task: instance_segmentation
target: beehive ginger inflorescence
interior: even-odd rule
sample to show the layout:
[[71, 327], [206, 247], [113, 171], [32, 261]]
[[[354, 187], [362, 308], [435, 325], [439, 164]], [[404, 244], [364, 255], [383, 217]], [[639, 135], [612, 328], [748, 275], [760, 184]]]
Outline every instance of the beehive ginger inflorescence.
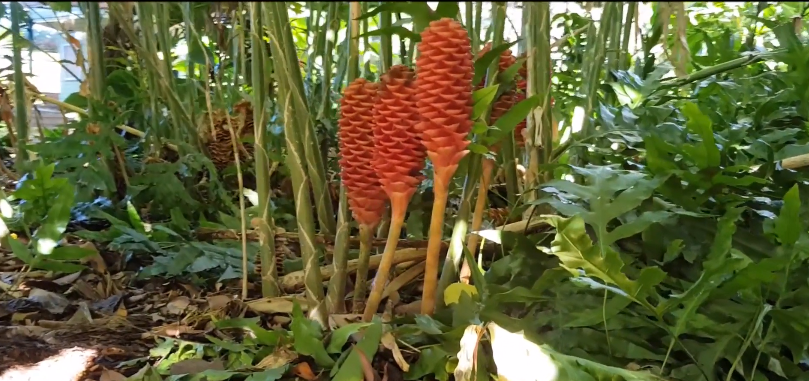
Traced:
[[413, 71], [402, 65], [394, 65], [382, 76], [377, 100], [374, 111], [374, 141], [375, 149], [374, 166], [384, 190], [393, 201], [397, 195], [405, 196], [408, 201], [423, 178], [420, 172], [424, 167], [426, 152], [416, 129], [419, 117], [416, 107], [416, 91]]
[[374, 116], [374, 108], [378, 89], [377, 84], [369, 82], [363, 78], [359, 78], [345, 88], [341, 104], [339, 126], [339, 138], [341, 177], [342, 181], [345, 186], [350, 208], [356, 221], [363, 225], [374, 226], [380, 221], [385, 207], [387, 198], [373, 166], [374, 154], [374, 140], [373, 136]]
[[418, 127], [423, 143], [432, 162], [437, 176], [451, 177], [460, 161], [467, 152], [468, 141], [467, 136], [471, 129], [473, 62], [470, 42], [467, 31], [457, 21], [447, 18], [431, 22], [421, 35], [422, 39], [418, 46], [420, 54], [416, 61], [417, 75], [416, 83], [417, 108], [421, 118]]

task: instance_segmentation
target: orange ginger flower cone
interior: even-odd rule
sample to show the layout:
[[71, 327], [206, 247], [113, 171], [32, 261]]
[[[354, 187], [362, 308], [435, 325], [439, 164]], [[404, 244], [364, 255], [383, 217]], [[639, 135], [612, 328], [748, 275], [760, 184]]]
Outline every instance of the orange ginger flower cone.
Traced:
[[472, 125], [472, 81], [474, 72], [470, 41], [467, 32], [460, 23], [447, 17], [433, 22], [421, 33], [421, 41], [418, 45], [420, 54], [416, 61], [417, 73], [416, 85], [417, 89], [417, 108], [421, 118], [418, 127], [424, 145], [434, 168], [434, 200], [427, 252], [423, 295], [421, 310], [423, 314], [432, 314], [435, 307], [440, 248], [442, 238], [444, 213], [448, 196], [449, 183], [460, 161], [468, 152], [467, 147], [469, 143], [467, 137]]
[[394, 65], [381, 78], [379, 95], [374, 112], [375, 123], [374, 132], [375, 155], [373, 164], [385, 192], [391, 200], [391, 220], [386, 247], [374, 280], [372, 290], [362, 318], [368, 322], [376, 312], [381, 301], [388, 278], [409, 201], [423, 179], [420, 171], [424, 168], [426, 153], [416, 128], [419, 118], [416, 106], [416, 90], [413, 71], [402, 65]]
[[353, 307], [355, 312], [361, 310], [367, 287], [367, 276], [370, 256], [372, 232], [381, 219], [386, 205], [386, 196], [372, 163], [374, 159], [374, 149], [373, 128], [374, 124], [373, 113], [377, 92], [377, 85], [361, 78], [354, 81], [345, 89], [341, 104], [339, 126], [339, 138], [341, 177], [346, 189], [349, 206], [355, 219], [360, 224], [360, 253], [354, 292]]
[[386, 196], [372, 164], [374, 153], [373, 126], [373, 109], [377, 92], [377, 85], [360, 78], [350, 84], [344, 91], [344, 95], [341, 101], [341, 116], [339, 122], [339, 145], [341, 156], [339, 162], [341, 169], [341, 178], [345, 186], [350, 208], [355, 219], [358, 223], [372, 227], [377, 225], [381, 219], [386, 203]]

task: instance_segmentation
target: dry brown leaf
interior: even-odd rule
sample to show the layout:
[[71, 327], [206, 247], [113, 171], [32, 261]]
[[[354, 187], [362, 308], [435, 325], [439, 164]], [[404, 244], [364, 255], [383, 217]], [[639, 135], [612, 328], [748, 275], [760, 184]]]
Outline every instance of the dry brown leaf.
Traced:
[[85, 324], [92, 323], [93, 321], [92, 315], [88, 306], [87, 302], [79, 302], [79, 305], [76, 311], [73, 315], [67, 322], [69, 324]]
[[128, 316], [128, 312], [124, 305], [122, 304], [120, 304], [118, 308], [115, 312], [115, 315], [118, 316], [122, 317], [126, 317]]
[[164, 326], [155, 328], [154, 328], [151, 333], [146, 333], [146, 336], [151, 335], [149, 334], [160, 336], [179, 337], [183, 334], [191, 334], [202, 333], [203, 331], [194, 329], [186, 325], [182, 325], [175, 323]]
[[302, 362], [295, 365], [292, 370], [293, 374], [308, 381], [313, 381], [317, 379], [317, 376], [316, 376], [307, 362]]
[[[255, 312], [271, 314], [276, 313], [288, 314], [292, 313], [294, 304], [292, 299], [288, 297], [277, 297], [275, 298], [263, 298], [250, 301], [246, 303], [247, 307]], [[305, 302], [301, 303], [302, 298], [299, 298], [299, 303], [303, 311], [308, 310], [308, 306]]]
[[390, 332], [386, 332], [383, 336], [381, 340], [381, 344], [386, 348], [391, 351], [394, 359], [396, 363], [402, 371], [407, 372], [409, 371], [409, 365], [404, 358], [397, 344], [394, 336]]
[[180, 296], [173, 299], [166, 305], [165, 310], [168, 314], [177, 315], [181, 314], [189, 307], [190, 303], [190, 299], [185, 296]]
[[274, 352], [268, 355], [259, 362], [256, 366], [257, 368], [266, 369], [271, 369], [278, 368], [284, 366], [297, 359], [298, 355], [294, 352], [282, 347], [278, 349]]
[[36, 288], [34, 288], [29, 292], [28, 299], [38, 302], [48, 311], [53, 314], [61, 314], [70, 305], [70, 301], [62, 295], [52, 292]]
[[215, 295], [207, 297], [208, 307], [209, 309], [214, 310], [225, 308], [230, 301], [233, 300], [233, 297], [229, 295]]
[[54, 284], [55, 283], [62, 286], [74, 283], [81, 276], [82, 272], [76, 272], [71, 274], [70, 274], [54, 280]]
[[207, 370], [224, 370], [224, 365], [221, 360], [217, 359], [210, 362], [202, 359], [187, 359], [173, 364], [170, 368], [170, 375], [194, 374], [201, 373]]
[[127, 377], [115, 371], [107, 369], [103, 369], [101, 373], [99, 380], [100, 381], [124, 381], [128, 378]]

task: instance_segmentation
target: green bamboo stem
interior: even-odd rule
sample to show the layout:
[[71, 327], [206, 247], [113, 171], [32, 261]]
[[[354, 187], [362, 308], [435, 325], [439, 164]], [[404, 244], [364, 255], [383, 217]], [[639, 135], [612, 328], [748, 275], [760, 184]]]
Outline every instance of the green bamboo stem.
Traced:
[[[338, 313], [344, 311], [345, 290], [347, 278], [347, 266], [349, 246], [349, 237], [351, 221], [345, 185], [341, 183], [339, 193], [337, 233], [332, 264], [334, 268], [334, 275], [329, 281], [327, 297], [328, 310], [334, 313]], [[350, 44], [347, 58], [349, 66], [358, 67], [359, 58], [358, 45]], [[359, 32], [354, 23], [350, 23], [347, 38], [355, 42]], [[352, 19], [359, 15], [360, 7], [359, 2], [351, 2], [349, 13]], [[367, 279], [367, 263], [363, 272], [358, 272], [357, 279], [358, 284], [360, 279]], [[357, 306], [357, 290], [359, 286], [355, 285], [354, 297], [355, 301], [353, 307], [356, 312]], [[349, 71], [349, 83], [356, 79], [355, 71]], [[364, 299], [365, 291], [363, 288], [360, 300]], [[359, 226], [362, 235], [363, 226]]]
[[631, 59], [631, 54], [629, 51], [629, 42], [632, 36], [634, 16], [636, 11], [637, 6], [637, 2], [629, 2], [627, 6], [627, 13], [626, 20], [623, 27], [623, 33], [621, 43], [621, 52], [625, 56], [620, 60], [619, 69], [623, 70], [627, 70], [629, 67]]
[[[518, 178], [517, 174], [515, 146], [513, 134], [510, 134], [500, 143], [501, 147], [500, 155], [504, 166], [508, 204], [512, 206], [516, 203], [519, 191], [518, 186]], [[494, 16], [493, 21], [493, 31], [492, 46], [494, 47], [503, 44], [503, 35], [505, 27], [507, 6], [507, 2], [492, 2], [493, 12]], [[498, 70], [498, 61], [496, 58], [489, 69], [488, 76], [496, 77]], [[487, 80], [487, 87], [489, 85]]]
[[[331, 117], [332, 113], [331, 88], [332, 74], [332, 54], [338, 37], [340, 22], [337, 10], [338, 2], [331, 2], [329, 6], [327, 13], [325, 26], [327, 30], [332, 32], [332, 39], [325, 38], [324, 49], [322, 53], [323, 76], [322, 79], [322, 95], [320, 107], [317, 116], [318, 120]], [[338, 210], [338, 221], [340, 219]]]
[[597, 36], [593, 39], [588, 41], [588, 53], [587, 57], [590, 59], [587, 66], [587, 71], [584, 75], [583, 90], [585, 102], [584, 107], [584, 113], [585, 117], [582, 126], [581, 132], [583, 137], [593, 134], [591, 118], [598, 100], [598, 90], [601, 80], [601, 74], [604, 62], [606, 51], [606, 45], [612, 24], [612, 19], [615, 13], [615, 3], [605, 3], [597, 34], [589, 31], [595, 32], [595, 26], [591, 27], [588, 32], [588, 36]]
[[[551, 115], [551, 78], [550, 13], [549, 4], [545, 2], [532, 2], [525, 4], [526, 20], [525, 30], [527, 51], [529, 56], [527, 63], [528, 84], [526, 97], [538, 96], [540, 106], [529, 113], [527, 124], [526, 150], [528, 154], [528, 169], [526, 173], [526, 203], [540, 198], [538, 188], [541, 183], [550, 180], [552, 173], [547, 171], [544, 175], [540, 173], [540, 166], [550, 162], [553, 148], [553, 125]], [[530, 215], [534, 212], [532, 207], [526, 211], [526, 215]]]
[[274, 222], [270, 212], [271, 197], [269, 165], [270, 165], [266, 150], [267, 132], [266, 126], [267, 120], [265, 111], [267, 98], [266, 94], [267, 84], [264, 74], [264, 60], [265, 54], [263, 41], [263, 20], [260, 2], [250, 2], [249, 7], [250, 11], [251, 66], [252, 74], [252, 85], [254, 93], [253, 102], [254, 132], [254, 152], [257, 188], [260, 215], [259, 236], [259, 252], [261, 265], [262, 293], [263, 297], [274, 297], [280, 295], [277, 272], [274, 230]]
[[334, 247], [334, 252], [332, 260], [333, 271], [333, 275], [329, 280], [328, 287], [328, 291], [326, 296], [328, 309], [331, 313], [343, 313], [345, 309], [345, 292], [348, 275], [347, 274], [347, 269], [350, 235], [350, 226], [351, 222], [349, 210], [346, 190], [345, 186], [341, 184], [339, 192], [339, 199], [337, 229]]
[[17, 145], [15, 167], [19, 173], [24, 173], [27, 167], [28, 159], [27, 143], [29, 135], [28, 111], [25, 87], [25, 79], [22, 67], [22, 52], [23, 40], [21, 33], [20, 26], [23, 20], [24, 12], [20, 3], [16, 1], [10, 3], [11, 11], [11, 26], [13, 50], [13, 69], [15, 105], [15, 126], [17, 133]]
[[371, 253], [374, 227], [362, 224], [359, 226], [360, 242], [360, 250], [358, 260], [358, 265], [352, 304], [354, 313], [360, 313], [364, 308], [364, 302], [367, 289], [367, 283], [370, 257]]
[[310, 199], [310, 180], [307, 171], [307, 156], [303, 146], [309, 142], [306, 135], [308, 131], [307, 125], [311, 124], [305, 102], [302, 101], [301, 86], [296, 85], [302, 81], [292, 40], [292, 35], [285, 2], [272, 2], [261, 4], [268, 15], [267, 23], [270, 36], [271, 50], [274, 61], [274, 71], [278, 87], [278, 99], [283, 111], [287, 152], [287, 166], [289, 170], [294, 190], [294, 198], [305, 276], [306, 296], [312, 307], [310, 315], [324, 327], [327, 327], [327, 311], [323, 304], [324, 300], [323, 284], [318, 261], [320, 248], [315, 242], [315, 226]]
[[[289, 72], [285, 73], [290, 77], [285, 79], [289, 85], [290, 100], [294, 105], [295, 113], [291, 116], [297, 119], [296, 124], [300, 126], [301, 157], [306, 167], [307, 174], [315, 200], [318, 221], [321, 233], [334, 234], [336, 229], [336, 222], [327, 182], [327, 178], [312, 117], [309, 112], [304, 91], [303, 80], [299, 66], [297, 51], [289, 23], [289, 18], [287, 12], [281, 13], [279, 6], [286, 6], [286, 2], [272, 3], [270, 9], [275, 9], [272, 13], [277, 20], [283, 24], [279, 26], [271, 24], [270, 28], [276, 32], [277, 43], [279, 47], [285, 49], [285, 53], [280, 56]], [[278, 62], [273, 51], [273, 56], [277, 64]]]
[[[381, 52], [381, 73], [385, 73], [389, 70], [393, 63], [392, 42], [392, 38], [391, 34], [381, 35], [381, 42], [380, 46]], [[390, 11], [386, 10], [381, 12], [380, 17], [380, 29], [384, 29], [389, 28], [392, 24], [392, 16]]]

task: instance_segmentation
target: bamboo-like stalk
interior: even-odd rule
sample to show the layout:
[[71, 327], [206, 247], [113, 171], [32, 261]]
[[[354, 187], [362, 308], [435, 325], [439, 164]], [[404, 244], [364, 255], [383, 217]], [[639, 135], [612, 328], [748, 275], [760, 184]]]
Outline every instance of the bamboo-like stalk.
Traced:
[[634, 16], [636, 12], [637, 4], [636, 2], [628, 2], [626, 20], [623, 26], [623, 31], [621, 43], [621, 52], [626, 56], [619, 61], [619, 68], [622, 70], [628, 70], [630, 63], [632, 54], [629, 50], [629, 43], [632, 36]]
[[[389, 33], [381, 36], [380, 51], [381, 49], [381, 73], [386, 73], [393, 64], [392, 41], [392, 37]], [[384, 29], [389, 28], [392, 24], [392, 16], [390, 10], [383, 10], [380, 15], [380, 29]]]
[[292, 34], [288, 18], [286, 2], [271, 2], [261, 4], [268, 15], [267, 23], [270, 37], [275, 76], [278, 86], [278, 100], [284, 111], [285, 137], [287, 149], [287, 164], [293, 185], [296, 210], [296, 218], [300, 236], [301, 251], [306, 279], [306, 296], [313, 307], [309, 314], [325, 327], [327, 323], [327, 312], [323, 305], [324, 293], [318, 260], [320, 251], [315, 242], [315, 227], [310, 198], [310, 180], [306, 165], [307, 154], [303, 147], [308, 141], [307, 136], [311, 122], [306, 105], [302, 98], [302, 86], [295, 84], [302, 82], [294, 47], [292, 43]]
[[[440, 248], [443, 234], [444, 216], [449, 193], [449, 183], [453, 175], [435, 172], [433, 179], [433, 187], [434, 199], [431, 214], [425, 272], [422, 298], [421, 313], [425, 315], [432, 315], [435, 309], [438, 290], [438, 276]], [[390, 228], [393, 229], [394, 223], [393, 221]]]
[[[339, 16], [337, 10], [338, 2], [329, 3], [325, 26], [326, 30], [332, 32], [332, 39], [325, 38], [324, 49], [322, 56], [322, 65], [323, 69], [322, 84], [322, 95], [320, 108], [317, 114], [317, 119], [322, 119], [331, 117], [332, 104], [331, 99], [332, 63], [332, 54], [334, 51], [334, 46], [337, 42], [340, 26]], [[338, 211], [338, 232], [339, 228], [340, 211]], [[343, 213], [348, 213], [346, 209]]]
[[[329, 281], [327, 297], [327, 306], [332, 313], [338, 313], [344, 310], [345, 289], [347, 280], [347, 272], [346, 268], [348, 259], [349, 241], [351, 220], [349, 211], [346, 187], [341, 183], [339, 193], [337, 232], [332, 263], [334, 267], [334, 275]], [[355, 70], [349, 70], [348, 77], [349, 83], [356, 79], [355, 75], [359, 60], [358, 45], [349, 44], [348, 65], [353, 66]], [[358, 2], [350, 2], [349, 19], [355, 19], [359, 14], [360, 8]], [[360, 34], [353, 21], [349, 26], [347, 38], [354, 40]], [[367, 262], [363, 264], [362, 247], [361, 245], [360, 260], [360, 269], [364, 268], [364, 275], [357, 275], [358, 283], [360, 278], [367, 279]], [[357, 310], [357, 284], [355, 284], [354, 303], [353, 308]], [[364, 299], [365, 292], [364, 288], [360, 299]], [[324, 91], [328, 92], [329, 87], [324, 85]], [[360, 226], [361, 236], [364, 228]], [[370, 256], [370, 248], [366, 249]], [[331, 71], [330, 66], [327, 71]], [[337, 36], [335, 32], [335, 40]]]
[[[526, 3], [527, 23], [524, 27], [526, 35], [526, 43], [528, 55], [527, 66], [527, 97], [538, 96], [540, 106], [529, 114], [527, 123], [528, 137], [526, 141], [526, 148], [529, 158], [529, 163], [526, 175], [526, 203], [539, 198], [538, 189], [541, 183], [550, 179], [551, 172], [540, 174], [540, 166], [550, 162], [553, 146], [554, 127], [551, 117], [551, 98], [550, 65], [551, 61], [550, 30], [550, 8], [547, 2]], [[527, 216], [533, 213], [533, 207], [526, 211]]]
[[606, 43], [609, 36], [615, 9], [615, 3], [605, 3], [597, 34], [595, 32], [596, 28], [593, 25], [588, 32], [588, 36], [595, 36], [591, 41], [588, 37], [587, 58], [589, 61], [585, 67], [586, 69], [582, 86], [585, 103], [583, 108], [585, 117], [582, 124], [581, 135], [586, 137], [592, 134], [592, 125], [590, 117], [594, 111], [598, 97], [597, 93], [599, 85], [606, 52]]
[[264, 60], [265, 54], [263, 40], [263, 20], [260, 2], [251, 2], [249, 6], [251, 27], [251, 52], [253, 99], [254, 131], [255, 139], [254, 145], [255, 149], [254, 158], [255, 158], [258, 205], [261, 219], [259, 229], [260, 236], [259, 247], [260, 251], [262, 295], [266, 297], [274, 297], [280, 294], [277, 276], [274, 221], [270, 213], [271, 196], [269, 167], [270, 165], [266, 150], [267, 131], [266, 126], [266, 96], [267, 84], [264, 74]]
[[[504, 167], [508, 203], [513, 206], [516, 203], [519, 191], [517, 170], [516, 165], [516, 159], [515, 146], [513, 134], [510, 134], [500, 143], [501, 149], [500, 153]], [[492, 2], [494, 18], [493, 19], [493, 33], [492, 46], [494, 47], [503, 43], [503, 35], [505, 27], [507, 7], [507, 2]], [[492, 69], [497, 74], [497, 60], [494, 60], [489, 70], [489, 75], [492, 75]]]
[[608, 59], [607, 63], [608, 69], [617, 70], [620, 66], [620, 58], [623, 53], [621, 49], [621, 41], [623, 22], [623, 2], [617, 2], [613, 10], [614, 14], [608, 22], [611, 22], [609, 39], [608, 44], [607, 59]]
[[358, 259], [359, 263], [357, 271], [352, 303], [354, 313], [360, 313], [364, 308], [365, 295], [367, 291], [367, 283], [371, 251], [372, 247], [371, 242], [373, 238], [373, 233], [374, 227], [364, 224], [360, 224], [359, 230], [360, 242], [360, 250]]
[[13, 50], [14, 88], [15, 105], [16, 105], [14, 122], [18, 137], [15, 164], [16, 172], [23, 173], [27, 167], [28, 157], [27, 145], [29, 134], [29, 125], [25, 86], [25, 79], [22, 67], [22, 50], [23, 43], [20, 29], [23, 19], [24, 12], [20, 3], [16, 1], [10, 3], [11, 11], [11, 26]]
[[[295, 112], [292, 116], [297, 119], [296, 124], [300, 127], [301, 158], [306, 166], [306, 174], [311, 185], [311, 190], [314, 194], [316, 211], [320, 229], [322, 233], [334, 234], [336, 227], [336, 221], [328, 189], [327, 178], [312, 118], [309, 112], [304, 91], [303, 80], [299, 66], [297, 51], [286, 11], [282, 15], [280, 7], [272, 14], [283, 24], [279, 26], [269, 22], [270, 29], [277, 33], [279, 48], [286, 50], [281, 56], [287, 69], [289, 91]], [[273, 3], [274, 6], [286, 6], [286, 2]], [[277, 67], [278, 60], [273, 50], [273, 57]]]

